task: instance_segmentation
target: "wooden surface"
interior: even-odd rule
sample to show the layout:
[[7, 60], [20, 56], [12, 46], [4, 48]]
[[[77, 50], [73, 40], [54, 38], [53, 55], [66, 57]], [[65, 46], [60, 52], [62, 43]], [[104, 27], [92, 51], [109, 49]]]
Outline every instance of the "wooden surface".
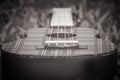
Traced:
[[[7, 45], [3, 48], [7, 51], [12, 53], [28, 55], [33, 55], [50, 56], [70, 56], [87, 55], [95, 55], [100, 54], [111, 51], [112, 50], [115, 48], [113, 44], [107, 41], [101, 39], [97, 39], [95, 36], [95, 32], [97, 32], [93, 29], [87, 28], [76, 28], [76, 31], [75, 29], [77, 36], [74, 38], [77, 39], [80, 43], [80, 45], [87, 45], [87, 49], [70, 49], [72, 48], [64, 49], [58, 49], [60, 48], [52, 49], [44, 49], [44, 42], [46, 38], [46, 32], [49, 30], [46, 28], [34, 28], [36, 29], [31, 29], [28, 33], [28, 34], [27, 38], [13, 42], [9, 43], [11, 44], [5, 44]], [[39, 47], [42, 48], [38, 50], [35, 48]]]

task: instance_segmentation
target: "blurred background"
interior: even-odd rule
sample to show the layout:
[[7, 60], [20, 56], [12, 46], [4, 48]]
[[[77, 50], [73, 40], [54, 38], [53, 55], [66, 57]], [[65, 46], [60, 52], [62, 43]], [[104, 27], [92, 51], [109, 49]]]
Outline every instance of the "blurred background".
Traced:
[[[81, 27], [81, 21], [83, 21], [85, 19], [91, 23], [88, 27], [98, 29], [99, 31], [98, 35], [103, 38], [106, 36], [117, 46], [118, 50], [119, 53], [120, 51], [120, 21], [120, 0], [0, 0], [0, 46], [1, 48], [4, 43], [7, 43], [21, 38], [25, 38], [27, 34], [27, 32], [30, 28], [39, 27], [46, 27], [46, 22], [48, 18], [51, 14], [52, 12], [52, 8], [57, 7], [71, 7], [73, 11], [73, 15], [74, 15], [73, 19], [75, 22], [77, 27]], [[118, 76], [120, 76], [120, 69], [119, 71], [120, 66], [119, 67], [118, 70], [119, 72]], [[118, 61], [119, 66], [120, 65], [120, 61], [119, 63]]]

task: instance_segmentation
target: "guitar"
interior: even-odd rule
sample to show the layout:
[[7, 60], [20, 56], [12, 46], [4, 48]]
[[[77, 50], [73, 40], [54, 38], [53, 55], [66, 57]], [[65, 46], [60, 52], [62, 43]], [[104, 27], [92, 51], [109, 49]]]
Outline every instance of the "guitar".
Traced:
[[70, 56], [87, 55], [95, 55], [105, 53], [114, 50], [115, 48], [114, 44], [112, 43], [108, 40], [104, 40], [100, 38], [96, 38], [95, 36], [97, 32], [97, 30], [91, 28], [83, 27], [85, 26], [78, 27], [74, 26], [72, 18], [72, 12], [71, 8], [54, 8], [52, 17], [49, 27], [39, 28], [34, 28], [28, 31], [27, 36], [25, 39], [21, 39], [13, 42], [8, 43], [10, 44], [5, 44], [2, 49], [8, 52], [23, 55], [33, 55], [50, 56]]

